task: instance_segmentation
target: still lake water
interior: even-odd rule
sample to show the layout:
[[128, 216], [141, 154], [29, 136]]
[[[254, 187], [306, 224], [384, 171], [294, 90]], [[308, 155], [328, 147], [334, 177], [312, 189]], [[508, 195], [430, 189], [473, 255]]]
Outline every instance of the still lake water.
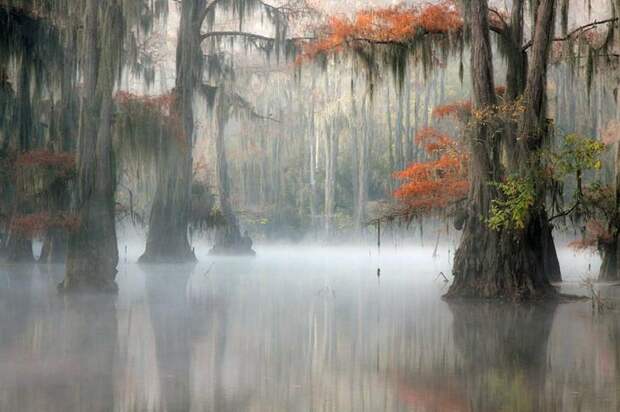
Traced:
[[[440, 299], [447, 286], [437, 275], [440, 271], [449, 274], [448, 251], [433, 259], [431, 249], [402, 248], [382, 251], [381, 257], [367, 249], [258, 248], [258, 258], [202, 258], [199, 264], [144, 266], [121, 262], [117, 279], [121, 291], [117, 297], [64, 297], [57, 294], [54, 286], [62, 277], [63, 267], [0, 265], [0, 412], [196, 411], [238, 412], [244, 411], [620, 411], [620, 311], [593, 316], [589, 302], [525, 306], [485, 303], [449, 303]], [[590, 264], [595, 272], [599, 261], [564, 251], [560, 254], [566, 280], [563, 291], [584, 293], [579, 282]], [[606, 296], [620, 297], [620, 286], [600, 286]]]

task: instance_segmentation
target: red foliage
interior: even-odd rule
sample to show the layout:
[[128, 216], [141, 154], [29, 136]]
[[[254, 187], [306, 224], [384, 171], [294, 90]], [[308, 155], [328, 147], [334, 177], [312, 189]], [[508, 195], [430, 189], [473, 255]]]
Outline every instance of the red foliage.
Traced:
[[181, 121], [180, 115], [176, 107], [176, 95], [172, 92], [167, 94], [151, 96], [141, 96], [131, 93], [123, 91], [118, 91], [115, 96], [115, 100], [117, 104], [126, 110], [139, 107], [140, 109], [148, 111], [159, 116], [161, 120], [161, 127], [167, 129], [171, 135], [183, 145], [187, 143]]
[[[433, 108], [432, 116], [436, 118], [441, 119], [449, 117], [453, 117], [458, 120], [462, 120], [472, 114], [472, 102], [469, 100], [464, 100], [437, 106]], [[506, 87], [502, 85], [495, 87], [495, 92], [498, 97], [503, 97], [506, 92]]]
[[467, 175], [467, 156], [459, 150], [457, 143], [446, 134], [432, 128], [426, 128], [419, 131], [416, 137], [416, 142], [423, 145], [425, 152], [437, 158], [425, 162], [413, 163], [404, 170], [394, 173], [395, 177], [403, 182], [399, 188], [395, 190], [394, 197], [406, 206], [411, 212], [428, 213], [434, 210], [444, 209], [448, 206], [465, 198], [467, 194], [469, 186]]
[[569, 243], [569, 247], [578, 250], [594, 249], [598, 248], [600, 244], [611, 243], [613, 240], [613, 236], [606, 227], [605, 224], [598, 220], [591, 219], [586, 222], [585, 234], [583, 238]]
[[15, 167], [18, 168], [45, 167], [53, 168], [60, 174], [68, 174], [75, 170], [76, 164], [74, 154], [63, 152], [55, 152], [44, 150], [34, 150], [28, 152], [22, 153], [17, 156], [15, 160]]
[[434, 154], [446, 151], [448, 149], [455, 149], [455, 142], [450, 136], [432, 127], [427, 127], [419, 130], [415, 137], [415, 141], [418, 145], [422, 145], [425, 151], [429, 154]]
[[392, 42], [406, 42], [412, 40], [418, 33], [434, 33], [432, 34], [455, 32], [461, 30], [463, 23], [462, 17], [452, 1], [445, 0], [438, 3], [427, 4], [422, 7], [412, 7], [400, 6], [363, 10], [358, 12], [353, 19], [342, 16], [332, 16], [323, 30], [323, 34], [316, 40], [306, 45], [303, 55], [311, 58], [322, 53], [340, 51], [349, 41]]
[[170, 115], [173, 110], [175, 102], [175, 97], [173, 93], [153, 96], [141, 96], [123, 91], [116, 92], [115, 99], [118, 105], [140, 104], [151, 109], [160, 111], [163, 115]]
[[74, 231], [78, 229], [79, 225], [79, 218], [69, 213], [61, 212], [51, 215], [48, 211], [14, 216], [11, 222], [11, 229], [25, 236], [33, 236], [45, 234], [50, 229], [62, 229], [68, 231]]

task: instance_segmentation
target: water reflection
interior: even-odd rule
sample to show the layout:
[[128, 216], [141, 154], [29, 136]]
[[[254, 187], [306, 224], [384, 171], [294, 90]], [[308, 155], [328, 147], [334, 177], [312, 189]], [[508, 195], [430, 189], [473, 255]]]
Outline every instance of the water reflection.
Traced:
[[462, 375], [460, 380], [465, 383], [471, 409], [478, 411], [536, 411], [545, 409], [558, 410], [554, 400], [544, 398], [545, 377], [547, 370], [548, 343], [556, 308], [556, 303], [525, 305], [482, 303], [475, 304], [467, 303], [456, 304], [452, 303], [450, 307], [454, 317], [453, 326], [455, 344], [463, 361], [459, 375]]
[[[435, 279], [440, 270], [447, 272], [445, 262], [430, 259], [431, 253], [408, 253], [371, 259], [367, 252], [309, 256], [307, 250], [248, 259], [222, 258], [196, 265], [122, 266], [119, 275], [119, 297], [58, 297], [54, 287], [63, 267], [31, 266], [4, 267], [0, 268], [0, 411], [170, 411], [466, 411], [619, 410], [620, 320], [617, 312], [593, 318], [588, 303], [524, 306], [483, 303], [447, 303], [439, 299], [446, 285]], [[618, 296], [619, 288], [606, 290], [607, 295]], [[376, 267], [381, 266], [381, 281], [376, 278]]]
[[0, 411], [47, 411], [86, 410], [96, 412], [109, 411], [114, 399], [114, 368], [116, 356], [117, 326], [113, 297], [108, 296], [67, 296], [50, 299], [49, 295], [34, 293], [41, 274], [29, 267], [26, 273], [19, 273], [26, 279], [34, 273], [36, 280], [16, 282], [4, 292], [15, 297], [7, 300], [12, 305], [2, 312], [13, 321], [2, 325], [2, 341], [0, 352], [0, 386], [2, 390], [0, 398]]
[[190, 393], [189, 389], [191, 348], [190, 341], [190, 313], [186, 295], [188, 280], [195, 265], [184, 265], [180, 266], [166, 265], [155, 266], [147, 265], [140, 269], [145, 271], [145, 278], [147, 298], [155, 343], [155, 351], [158, 369], [160, 393], [162, 406], [161, 410], [170, 411], [188, 411], [190, 404]]

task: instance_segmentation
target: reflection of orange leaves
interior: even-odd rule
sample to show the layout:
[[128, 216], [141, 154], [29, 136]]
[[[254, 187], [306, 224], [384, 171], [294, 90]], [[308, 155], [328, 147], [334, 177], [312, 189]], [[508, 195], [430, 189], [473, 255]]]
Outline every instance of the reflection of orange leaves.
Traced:
[[321, 53], [338, 51], [350, 41], [391, 42], [397, 43], [410, 41], [417, 35], [421, 33], [446, 33], [458, 31], [462, 28], [463, 24], [462, 18], [452, 1], [444, 1], [434, 4], [428, 4], [422, 7], [407, 7], [401, 6], [363, 10], [358, 12], [353, 19], [340, 16], [331, 16], [318, 39], [306, 45], [304, 49], [304, 56], [311, 58]]
[[409, 379], [400, 379], [397, 386], [398, 398], [406, 404], [416, 409], [427, 410], [436, 410], [457, 412], [470, 410], [467, 398], [463, 393], [462, 387], [449, 381], [433, 382], [431, 379], [426, 381]]
[[60, 212], [53, 215], [48, 212], [41, 212], [37, 213], [27, 214], [14, 216], [11, 223], [11, 228], [16, 232], [26, 236], [30, 236], [41, 235], [45, 233], [50, 229], [60, 229], [68, 231], [74, 231], [78, 229], [79, 225], [79, 218], [72, 214], [68, 213]]

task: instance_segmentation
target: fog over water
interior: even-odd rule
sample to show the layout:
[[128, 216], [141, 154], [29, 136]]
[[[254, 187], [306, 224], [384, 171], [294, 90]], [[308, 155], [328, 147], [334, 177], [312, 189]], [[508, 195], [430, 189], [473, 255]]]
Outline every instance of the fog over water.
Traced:
[[[257, 247], [257, 258], [200, 257], [196, 265], [135, 265], [138, 245], [125, 262], [122, 245], [118, 277], [119, 296], [60, 296], [54, 287], [64, 274], [63, 266], [5, 265], [0, 268], [0, 411], [431, 411], [565, 410], [598, 411], [620, 409], [618, 369], [620, 362], [620, 321], [617, 311], [593, 316], [589, 301], [522, 305], [493, 303], [449, 303], [440, 299], [447, 287], [438, 272], [450, 274], [448, 249], [440, 248], [438, 258], [432, 258], [433, 247], [384, 247], [379, 256], [376, 248], [334, 247]], [[560, 255], [565, 277], [563, 291], [586, 294], [579, 284], [590, 264], [597, 269], [598, 260], [563, 248]], [[620, 287], [600, 285], [605, 296], [618, 296]]]

